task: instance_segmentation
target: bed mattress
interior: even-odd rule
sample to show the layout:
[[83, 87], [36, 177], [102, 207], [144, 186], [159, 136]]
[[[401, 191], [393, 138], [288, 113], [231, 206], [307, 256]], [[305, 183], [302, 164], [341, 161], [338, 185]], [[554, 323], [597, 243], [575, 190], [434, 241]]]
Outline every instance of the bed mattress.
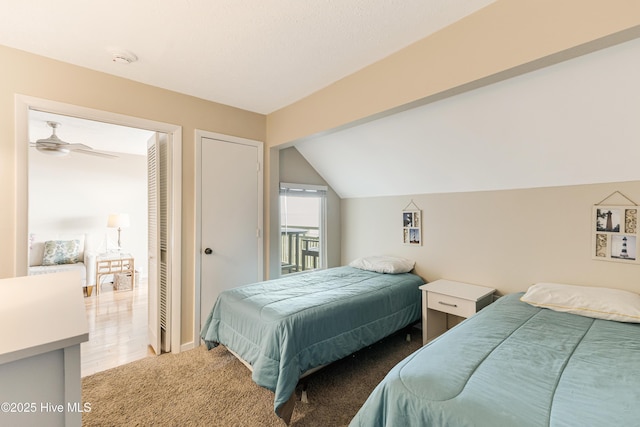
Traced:
[[520, 426], [624, 426], [639, 425], [640, 415], [640, 324], [622, 323], [585, 317], [533, 307], [518, 300], [522, 294], [512, 294], [502, 298], [400, 362], [376, 388], [349, 426]]
[[244, 286], [223, 292], [217, 300], [202, 329], [201, 337], [209, 348], [222, 344], [237, 354], [252, 366], [252, 379], [259, 385], [275, 392], [274, 409], [276, 413], [294, 391], [301, 374], [310, 369], [331, 363], [381, 339], [402, 328], [418, 321], [420, 317], [420, 287], [425, 282], [418, 276], [410, 273], [396, 274], [382, 274], [345, 266], [303, 274], [286, 276], [279, 279]]

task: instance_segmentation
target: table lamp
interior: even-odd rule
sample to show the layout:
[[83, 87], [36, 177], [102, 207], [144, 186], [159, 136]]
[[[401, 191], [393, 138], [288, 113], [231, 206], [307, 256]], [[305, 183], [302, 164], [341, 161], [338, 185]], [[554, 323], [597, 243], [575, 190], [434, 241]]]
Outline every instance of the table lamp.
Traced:
[[130, 226], [130, 222], [129, 215], [120, 213], [122, 214], [109, 214], [107, 226], [109, 228], [117, 228], [118, 232], [118, 252], [122, 251], [121, 250], [121, 229], [126, 228]]

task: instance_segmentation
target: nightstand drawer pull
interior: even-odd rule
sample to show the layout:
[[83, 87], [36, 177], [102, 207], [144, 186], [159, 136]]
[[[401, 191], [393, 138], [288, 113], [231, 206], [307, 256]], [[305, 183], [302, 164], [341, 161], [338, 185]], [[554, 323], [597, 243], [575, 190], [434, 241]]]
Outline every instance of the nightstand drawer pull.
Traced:
[[442, 301], [438, 301], [439, 304], [447, 306], [456, 308], [458, 307], [457, 304], [453, 304], [444, 302]]

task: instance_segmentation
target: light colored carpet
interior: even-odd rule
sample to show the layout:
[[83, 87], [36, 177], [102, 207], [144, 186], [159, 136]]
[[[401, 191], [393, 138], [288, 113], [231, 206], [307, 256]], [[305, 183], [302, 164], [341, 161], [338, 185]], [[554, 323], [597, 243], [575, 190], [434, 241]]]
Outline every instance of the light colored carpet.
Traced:
[[[258, 386], [251, 380], [251, 372], [222, 346], [209, 351], [202, 347], [177, 354], [167, 354], [138, 361], [83, 378], [82, 383], [82, 401], [91, 404], [91, 411], [83, 413], [83, 426], [284, 426], [284, 422], [273, 413], [274, 393]], [[418, 348], [422, 340], [420, 331], [412, 327], [412, 342], [405, 341], [407, 330], [389, 337], [346, 358], [336, 362], [306, 378], [309, 403], [300, 402], [300, 384], [297, 390], [298, 397], [290, 426], [347, 426], [373, 389], [393, 366]]]

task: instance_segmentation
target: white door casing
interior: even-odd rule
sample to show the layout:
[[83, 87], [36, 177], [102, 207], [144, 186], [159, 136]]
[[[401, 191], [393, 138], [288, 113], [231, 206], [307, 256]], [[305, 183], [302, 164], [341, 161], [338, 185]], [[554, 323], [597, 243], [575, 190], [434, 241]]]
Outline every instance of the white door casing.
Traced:
[[198, 249], [197, 283], [196, 302], [195, 337], [199, 337], [200, 329], [212, 308], [219, 293], [227, 289], [262, 280], [263, 276], [263, 173], [262, 169], [263, 147], [262, 142], [198, 131], [196, 135], [199, 162], [197, 197]]

